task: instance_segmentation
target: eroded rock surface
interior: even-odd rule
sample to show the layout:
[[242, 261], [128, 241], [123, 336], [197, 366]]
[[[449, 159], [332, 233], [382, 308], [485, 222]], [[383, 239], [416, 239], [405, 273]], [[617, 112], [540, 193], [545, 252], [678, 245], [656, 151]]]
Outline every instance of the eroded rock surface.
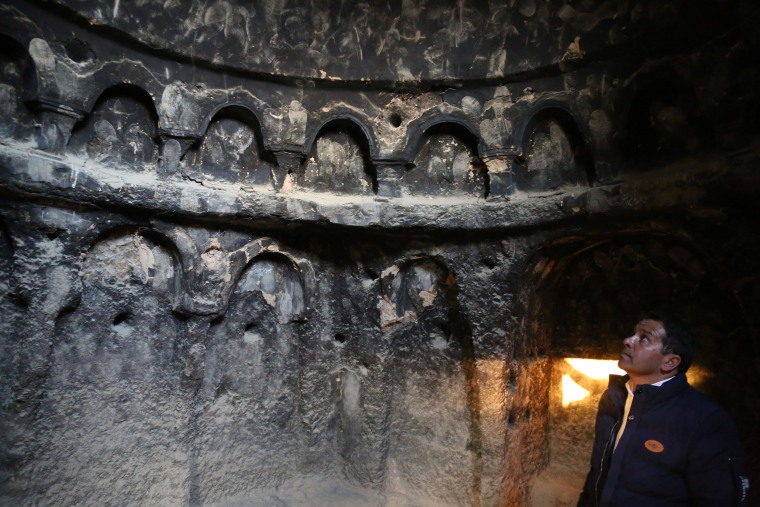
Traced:
[[[751, 479], [758, 483], [758, 396], [745, 379], [758, 376], [757, 317], [760, 289], [757, 193], [760, 188], [757, 5], [740, 0], [721, 7], [691, 2], [396, 2], [378, 3], [187, 1], [137, 3], [57, 0], [49, 3], [0, 1], [0, 300], [0, 505], [302, 505], [472, 506], [573, 505], [585, 472], [595, 398], [602, 388], [564, 358], [610, 359], [640, 311], [667, 307], [691, 322], [701, 340], [698, 386], [721, 400], [734, 416], [749, 452]], [[589, 393], [585, 400], [564, 404], [562, 387], [568, 379]]]

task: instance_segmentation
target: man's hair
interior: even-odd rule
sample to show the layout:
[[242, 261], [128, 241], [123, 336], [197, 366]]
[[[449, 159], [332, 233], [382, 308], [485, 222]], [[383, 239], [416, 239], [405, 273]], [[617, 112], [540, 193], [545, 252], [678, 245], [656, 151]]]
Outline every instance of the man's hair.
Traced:
[[694, 340], [691, 332], [685, 324], [677, 318], [665, 312], [659, 311], [651, 311], [643, 314], [640, 320], [653, 320], [661, 323], [665, 332], [665, 335], [662, 340], [662, 354], [672, 354], [680, 355], [681, 361], [678, 367], [678, 373], [686, 373], [693, 361], [694, 355]]

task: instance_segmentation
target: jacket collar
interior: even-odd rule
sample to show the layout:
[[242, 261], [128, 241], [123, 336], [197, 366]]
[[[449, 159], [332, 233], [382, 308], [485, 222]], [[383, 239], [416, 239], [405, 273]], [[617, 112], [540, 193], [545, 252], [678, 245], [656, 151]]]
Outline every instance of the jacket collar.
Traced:
[[[666, 399], [680, 392], [689, 386], [685, 373], [679, 373], [672, 379], [658, 387], [651, 385], [638, 385], [635, 394], [642, 394], [658, 399]], [[625, 384], [630, 379], [628, 375], [621, 376], [619, 375], [610, 375], [608, 388], [622, 394], [623, 396], [627, 396]]]

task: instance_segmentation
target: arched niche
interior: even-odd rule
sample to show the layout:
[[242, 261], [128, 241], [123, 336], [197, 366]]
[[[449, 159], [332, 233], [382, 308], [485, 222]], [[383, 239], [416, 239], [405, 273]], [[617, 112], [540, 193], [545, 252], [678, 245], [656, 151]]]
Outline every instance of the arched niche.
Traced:
[[97, 100], [90, 114], [74, 127], [68, 147], [69, 152], [85, 156], [108, 165], [135, 171], [154, 170], [158, 155], [157, 135], [158, 119], [153, 100], [145, 90], [130, 84], [119, 84], [105, 90]]
[[[81, 262], [82, 296], [78, 306], [60, 316], [56, 325], [44, 398], [39, 408], [33, 461], [29, 462], [27, 497], [32, 503], [52, 495], [74, 502], [106, 504], [116, 497], [132, 498], [139, 503], [186, 503], [187, 454], [183, 448], [185, 433], [182, 422], [188, 420], [189, 394], [180, 387], [185, 365], [184, 322], [173, 315], [171, 302], [175, 277], [179, 274], [176, 257], [168, 242], [136, 228], [112, 230], [100, 236], [85, 253]], [[101, 481], [102, 476], [123, 478], [118, 481]]]
[[302, 190], [343, 194], [373, 195], [377, 188], [377, 177], [371, 160], [372, 148], [370, 136], [356, 119], [350, 118], [337, 118], [328, 121], [318, 130], [308, 148], [308, 154], [300, 172], [296, 176], [296, 187]]
[[518, 191], [537, 192], [553, 190], [565, 186], [590, 185], [594, 180], [593, 161], [587, 147], [586, 142], [574, 118], [565, 110], [559, 107], [549, 106], [534, 112], [522, 129], [519, 141], [522, 153], [513, 169], [515, 185]]
[[732, 295], [714, 284], [720, 277], [716, 268], [697, 246], [684, 237], [658, 231], [633, 231], [626, 233], [559, 239], [543, 246], [526, 266], [519, 298], [525, 309], [518, 349], [523, 356], [544, 356], [551, 364], [549, 381], [533, 386], [535, 397], [548, 397], [548, 418], [542, 465], [547, 466], [534, 482], [533, 499], [540, 505], [577, 499], [588, 469], [597, 404], [611, 373], [622, 373], [616, 367], [623, 339], [630, 335], [641, 314], [650, 310], [662, 310], [675, 314], [690, 326], [697, 341], [697, 359], [687, 375], [693, 385], [718, 400], [733, 414], [740, 428], [747, 427], [747, 407], [758, 406], [758, 398], [742, 379], [753, 371], [752, 359], [748, 359], [749, 335]]
[[[381, 278], [383, 291], [381, 303], [381, 325], [385, 328], [398, 323], [415, 321], [419, 316], [427, 311], [428, 315], [432, 314], [436, 308], [447, 308], [447, 301], [448, 291], [452, 289], [453, 277], [444, 264], [434, 258], [428, 257], [421, 257], [405, 261], [401, 265], [383, 273]], [[447, 311], [437, 317], [444, 321], [448, 320]]]
[[255, 257], [238, 281], [238, 289], [245, 291], [259, 291], [262, 297], [273, 310], [279, 324], [285, 324], [295, 320], [299, 320], [304, 316], [306, 308], [305, 299], [305, 287], [300, 273], [289, 257], [279, 253], [266, 251]]
[[[237, 281], [224, 314], [210, 322], [208, 349], [205, 359], [206, 369], [199, 393], [198, 433], [196, 438], [197, 460], [197, 482], [204, 503], [224, 503], [258, 488], [271, 488], [300, 474], [298, 463], [304, 453], [301, 421], [299, 417], [300, 389], [300, 371], [298, 331], [293, 324], [305, 310], [304, 285], [300, 274], [292, 260], [282, 253], [264, 251], [250, 261]], [[226, 464], [235, 462], [236, 473], [230, 474]]]
[[[175, 247], [171, 241], [160, 233], [143, 228], [119, 227], [100, 234], [85, 254], [83, 261], [82, 278], [83, 283], [92, 287], [96, 286], [124, 302], [132, 301], [132, 293], [144, 290], [149, 290], [172, 307], [182, 285], [179, 257]], [[91, 264], [94, 269], [86, 269]], [[138, 301], [139, 295], [133, 299]]]
[[384, 272], [381, 278], [382, 294], [379, 306], [382, 324], [389, 341], [390, 357], [387, 369], [389, 392], [389, 424], [386, 460], [386, 483], [384, 493], [390, 498], [405, 494], [419, 501], [449, 505], [467, 505], [479, 499], [482, 471], [482, 435], [471, 331], [465, 322], [457, 299], [458, 293], [455, 276], [439, 258], [421, 256], [403, 261]]
[[263, 159], [264, 152], [260, 122], [255, 113], [246, 107], [239, 105], [228, 105], [215, 112], [208, 122], [203, 137], [189, 149], [182, 160], [183, 171], [194, 175], [199, 179], [249, 185], [271, 185], [271, 163]]
[[478, 139], [471, 129], [458, 122], [444, 121], [430, 125], [425, 129], [417, 140], [411, 142], [410, 149], [413, 149], [414, 162], [402, 177], [402, 192], [407, 195], [418, 196], [435, 196], [446, 197], [457, 196], [475, 198], [488, 197], [488, 173], [485, 165], [479, 157], [478, 148]]
[[705, 147], [706, 133], [712, 126], [705, 125], [699, 126], [696, 116], [699, 104], [692, 85], [672, 69], [658, 69], [638, 77], [625, 91], [626, 96], [621, 105], [621, 122], [624, 129], [621, 148], [631, 169], [643, 171], [672, 162], [684, 156], [693, 155]]
[[29, 98], [36, 90], [36, 80], [34, 63], [29, 54], [18, 42], [11, 38], [0, 34], [0, 45], [4, 49], [0, 54], [0, 138], [11, 138], [22, 139], [31, 135], [34, 127], [34, 117], [24, 104], [24, 100]]

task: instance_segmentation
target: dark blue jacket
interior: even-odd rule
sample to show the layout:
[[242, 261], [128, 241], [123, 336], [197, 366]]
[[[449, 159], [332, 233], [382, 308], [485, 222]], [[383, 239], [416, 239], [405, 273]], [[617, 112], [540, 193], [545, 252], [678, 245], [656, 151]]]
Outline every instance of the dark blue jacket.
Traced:
[[689, 385], [683, 373], [660, 386], [642, 385], [636, 388], [625, 430], [613, 454], [613, 445], [622, 419], [627, 393], [625, 385], [628, 378], [611, 374], [608, 388], [600, 399], [590, 469], [578, 507], [663, 507], [694, 506], [715, 507], [741, 505], [749, 487], [744, 468], [744, 455], [732, 420], [721, 407]]

